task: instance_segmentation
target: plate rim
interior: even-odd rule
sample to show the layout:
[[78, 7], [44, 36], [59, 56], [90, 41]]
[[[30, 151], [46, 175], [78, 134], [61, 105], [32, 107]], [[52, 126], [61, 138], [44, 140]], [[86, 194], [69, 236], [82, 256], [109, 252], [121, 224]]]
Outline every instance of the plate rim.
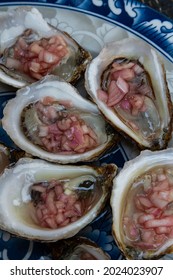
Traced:
[[[93, 16], [101, 19], [121, 27], [125, 29], [122, 23], [122, 25], [121, 26], [121, 22], [118, 21], [118, 16], [117, 19], [113, 18], [109, 18], [108, 16], [104, 16], [97, 13], [92, 10], [93, 11], [89, 11], [84, 8], [80, 9], [78, 7], [74, 6], [67, 5], [61, 4], [56, 3], [56, 4], [49, 3], [49, 0], [45, 3], [45, 2], [38, 0], [40, 1], [28, 2], [24, 1], [16, 2], [18, 1], [5, 2], [1, 2], [0, 4], [0, 8], [6, 6], [30, 6], [30, 5], [34, 6], [41, 7], [58, 8], [68, 10], [72, 10], [72, 11], [81, 13]], [[164, 15], [158, 13], [153, 10], [154, 11], [153, 15], [158, 14], [160, 15], [160, 18], [164, 19], [173, 24], [173, 22], [165, 17]], [[130, 26], [126, 30], [132, 33], [133, 33]], [[59, 0], [62, 1], [66, 1], [66, 3], [69, 3], [73, 1], [67, 0]], [[127, 2], [127, 0], [121, 0], [119, 2], [123, 3]], [[150, 38], [148, 42], [152, 45], [152, 42]], [[101, 1], [104, 2], [104, 0], [95, 0], [95, 2]], [[131, 4], [133, 2], [138, 2], [136, 1], [130, 0]], [[152, 10], [152, 9], [148, 7], [145, 9], [149, 10], [148, 9]], [[146, 41], [147, 41], [144, 35], [144, 38], [141, 37], [143, 39]], [[92, 232], [90, 233], [94, 235], [95, 232]], [[111, 0], [107, 0], [107, 2], [111, 2]], [[171, 57], [171, 61], [173, 61], [173, 57]], [[139, 37], [138, 32], [136, 35]], [[143, 7], [146, 7], [146, 5], [143, 5]], [[156, 49], [158, 49], [157, 45], [156, 47], [155, 45]], [[173, 49], [172, 51], [172, 56], [173, 54]], [[120, 252], [120, 257], [122, 256]], [[8, 96], [8, 93], [4, 94], [6, 95], [7, 94]], [[117, 0], [115, 0], [115, 2], [117, 1], [118, 2]], [[33, 255], [34, 253], [30, 254]], [[91, 1], [94, 2], [94, 0]], [[165, 55], [164, 55], [165, 57], [167, 56]], [[30, 245], [32, 244], [30, 243], [29, 243]], [[141, 3], [140, 6], [141, 8]]]
[[[37, 6], [44, 7], [57, 8], [74, 11], [96, 17], [116, 25], [133, 34], [144, 40], [156, 49], [166, 58], [171, 62], [173, 62], [173, 20], [167, 17], [167, 16], [140, 2], [135, 0], [89, 0], [91, 1], [84, 0], [80, 1], [76, 0], [57, 0], [56, 3], [51, 3], [54, 1], [48, 0], [39, 0], [31, 1], [27, 2], [22, 0], [20, 1], [3, 1], [0, 3], [0, 7], [21, 6]], [[102, 6], [106, 7], [106, 13]]]

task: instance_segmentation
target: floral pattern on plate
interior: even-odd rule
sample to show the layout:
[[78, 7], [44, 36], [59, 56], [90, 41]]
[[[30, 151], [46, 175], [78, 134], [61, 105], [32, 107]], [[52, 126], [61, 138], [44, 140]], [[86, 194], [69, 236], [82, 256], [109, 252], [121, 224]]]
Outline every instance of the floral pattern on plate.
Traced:
[[[38, 1], [27, 2], [27, 5], [34, 5], [38, 7], [49, 23], [69, 33], [83, 46], [89, 49], [94, 57], [96, 56], [106, 42], [122, 39], [126, 37], [136, 36], [142, 38], [154, 46], [167, 58], [173, 62], [173, 25], [172, 21], [135, 0], [56, 0]], [[45, 259], [50, 257], [48, 252], [45, 251], [44, 244], [25, 240], [12, 236], [4, 231], [0, 231], [0, 259]], [[112, 259], [121, 259], [122, 256], [113, 239], [111, 232], [112, 220], [110, 207], [108, 206], [101, 214], [101, 215], [79, 233], [79, 235], [85, 236], [94, 241], [108, 253]], [[123, 143], [111, 150], [100, 158], [100, 160], [94, 164], [115, 163], [121, 168], [126, 160], [135, 156], [134, 147], [128, 147]], [[3, 108], [8, 99], [14, 97], [13, 89], [0, 84], [0, 117], [2, 117]], [[172, 93], [172, 74], [173, 70], [169, 61], [165, 60], [167, 72], [167, 79]], [[9, 146], [14, 147], [13, 143], [0, 126], [0, 141], [5, 143]], [[0, 3], [0, 9], [4, 10], [8, 7], [14, 5], [25, 5], [26, 1], [15, 2], [4, 1]], [[79, 88], [83, 89], [83, 84], [79, 84]]]

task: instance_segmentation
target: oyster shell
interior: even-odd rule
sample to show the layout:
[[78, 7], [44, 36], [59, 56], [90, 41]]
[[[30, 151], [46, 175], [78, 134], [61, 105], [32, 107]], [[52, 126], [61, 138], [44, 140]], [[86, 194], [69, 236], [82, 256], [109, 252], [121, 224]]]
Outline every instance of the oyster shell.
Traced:
[[10, 162], [9, 160], [9, 156], [7, 147], [6, 147], [2, 144], [0, 144], [0, 174], [4, 171], [5, 167], [6, 167], [8, 166]]
[[28, 156], [24, 151], [19, 151], [15, 149], [8, 147], [3, 144], [0, 143], [0, 174], [3, 173], [4, 169], [9, 166], [10, 166], [18, 161], [21, 157]]
[[20, 88], [40, 79], [48, 74], [54, 74], [64, 79], [69, 82], [74, 82], [78, 80], [84, 71], [88, 62], [91, 60], [91, 56], [89, 52], [85, 50], [72, 38], [68, 34], [57, 29], [49, 25], [44, 19], [41, 13], [35, 7], [20, 7], [15, 9], [11, 9], [6, 12], [1, 12], [0, 17], [1, 29], [0, 46], [0, 53], [1, 57], [0, 64], [0, 80], [3, 82], [18, 88]]
[[113, 181], [113, 188], [111, 198], [111, 204], [113, 216], [113, 234], [118, 245], [128, 260], [129, 259], [150, 259], [159, 258], [163, 255], [173, 252], [173, 149], [170, 148], [165, 150], [152, 152], [148, 150], [144, 151], [136, 158], [126, 163], [124, 167]]
[[59, 242], [48, 244], [48, 248], [50, 249], [50, 253], [53, 259], [58, 260], [56, 259], [65, 260], [110, 260], [110, 256], [106, 253], [94, 242], [87, 238], [79, 236], [68, 239], [59, 241]]
[[105, 46], [101, 52], [88, 66], [85, 76], [86, 84], [86, 88], [88, 92], [101, 111], [112, 125], [124, 135], [132, 139], [138, 144], [140, 148], [147, 148], [152, 150], [165, 148], [171, 136], [172, 104], [171, 103], [165, 76], [162, 60], [153, 48], [142, 41], [128, 38], [121, 41], [110, 43]]
[[13, 168], [6, 169], [4, 173], [0, 176], [0, 186], [1, 184], [0, 195], [1, 200], [0, 207], [0, 228], [14, 234], [31, 240], [50, 241], [54, 241], [71, 237], [95, 218], [104, 206], [110, 194], [112, 185], [112, 181], [116, 173], [117, 167], [112, 164], [101, 167], [79, 166], [67, 166], [53, 164], [42, 160], [21, 158]]
[[80, 96], [76, 89], [70, 84], [60, 80], [54, 76], [48, 76], [44, 79], [18, 91], [17, 96], [8, 102], [4, 110], [4, 117], [2, 120], [3, 127], [18, 147], [35, 156], [54, 162], [64, 163], [91, 160], [98, 157], [102, 153], [110, 146], [116, 144], [116, 138], [118, 138], [110, 128], [94, 104]]

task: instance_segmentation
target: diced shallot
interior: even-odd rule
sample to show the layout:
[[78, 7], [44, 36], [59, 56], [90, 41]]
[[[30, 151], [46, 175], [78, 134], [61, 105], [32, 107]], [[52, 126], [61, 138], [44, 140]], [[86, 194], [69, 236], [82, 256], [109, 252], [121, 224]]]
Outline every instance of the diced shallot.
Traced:
[[[138, 247], [142, 250], [155, 250], [162, 246], [166, 240], [173, 237], [173, 185], [169, 182], [168, 175], [164, 168], [158, 168], [155, 172], [155, 170], [148, 174], [145, 174], [144, 177], [139, 179], [140, 186], [143, 185], [142, 187], [139, 187], [139, 193], [135, 191], [135, 196], [133, 201], [135, 202], [134, 211], [131, 215], [128, 210], [125, 214], [124, 222], [123, 223], [126, 237], [130, 240], [130, 234], [134, 232], [134, 229], [140, 232], [140, 237], [137, 241], [131, 240], [134, 246]], [[147, 189], [145, 186], [145, 180], [147, 183]]]
[[129, 85], [128, 84], [123, 78], [119, 77], [118, 76], [117, 82], [116, 82], [118, 87], [120, 87], [118, 88], [124, 92], [124, 93], [128, 93], [129, 89]]
[[[57, 153], [67, 153], [71, 154], [78, 153], [82, 153], [97, 147], [99, 139], [97, 135], [91, 126], [85, 120], [81, 118], [79, 114], [72, 111], [67, 113], [65, 109], [64, 105], [58, 104], [54, 104], [54, 100], [50, 98], [46, 97], [41, 101], [37, 102], [33, 105], [39, 118], [41, 122], [38, 125], [37, 133], [36, 137], [39, 138], [39, 144], [46, 150], [50, 152]], [[68, 100], [66, 105], [71, 107], [71, 104]], [[65, 104], [63, 101], [60, 103]]]
[[55, 229], [59, 227], [62, 227], [79, 219], [83, 214], [85, 210], [85, 201], [84, 205], [79, 201], [78, 197], [72, 189], [67, 195], [66, 190], [61, 182], [53, 180], [48, 183], [46, 189], [43, 183], [39, 183], [32, 186], [33, 191], [41, 193], [40, 199], [34, 202], [34, 208], [30, 206], [30, 211], [31, 217], [33, 221], [41, 226], [50, 228]]
[[145, 222], [145, 227], [148, 228], [162, 227], [166, 226], [169, 227], [173, 227], [173, 215], [171, 218], [171, 216], [169, 217], [165, 217], [162, 219], [153, 219], [152, 221], [152, 219]]
[[100, 89], [97, 90], [98, 99], [104, 102], [105, 103], [107, 103], [108, 98], [108, 94], [104, 91]]
[[[68, 48], [66, 43], [63, 38], [59, 35], [48, 38], [43, 38], [37, 41], [31, 43], [27, 43], [24, 37], [20, 37], [15, 44], [13, 48], [14, 49], [13, 56], [9, 55], [6, 60], [6, 64], [5, 65], [9, 68], [13, 68], [22, 71], [27, 74], [36, 79], [39, 79], [48, 74], [52, 72], [55, 68], [60, 63], [62, 59], [68, 55]], [[53, 40], [54, 44], [51, 43]]]
[[112, 107], [119, 103], [123, 98], [126, 94], [126, 93], [120, 90], [115, 81], [112, 81], [110, 84], [108, 91], [108, 100], [107, 105], [110, 107]]

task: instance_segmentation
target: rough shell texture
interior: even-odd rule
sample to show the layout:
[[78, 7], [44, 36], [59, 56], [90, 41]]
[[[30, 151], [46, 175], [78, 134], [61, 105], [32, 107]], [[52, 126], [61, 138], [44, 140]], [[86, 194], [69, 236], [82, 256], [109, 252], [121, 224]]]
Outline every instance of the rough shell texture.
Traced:
[[9, 165], [9, 155], [7, 147], [3, 146], [5, 145], [0, 144], [0, 173], [2, 173], [4, 171], [5, 167]]
[[20, 158], [25, 156], [29, 156], [30, 155], [25, 155], [27, 154], [23, 151], [19, 151], [12, 148], [10, 148], [4, 145], [5, 144], [0, 144], [0, 174], [3, 173], [4, 169], [9, 166], [17, 162]]
[[[104, 206], [110, 194], [113, 179], [116, 173], [117, 167], [112, 164], [101, 167], [77, 166], [65, 166], [52, 164], [41, 160], [34, 160], [26, 158], [21, 158], [13, 168], [7, 169], [5, 171], [0, 178], [0, 186], [1, 184], [0, 195], [1, 200], [0, 207], [0, 225], [1, 229], [11, 232], [12, 234], [32, 240], [46, 241], [54, 241], [67, 238], [74, 236], [77, 232], [93, 220], [98, 214]], [[99, 179], [100, 184], [101, 196], [95, 205], [82, 217], [81, 217], [76, 221], [66, 226], [55, 229], [50, 229], [41, 227], [34, 223], [28, 212], [27, 203], [31, 200], [30, 191], [30, 186], [37, 182], [44, 181], [48, 181], [53, 178], [59, 180], [67, 178], [74, 178], [83, 175], [88, 176], [92, 176]]]
[[47, 245], [51, 253], [52, 258], [58, 260], [56, 259], [65, 260], [110, 260], [110, 259], [109, 255], [102, 250], [96, 243], [84, 237], [77, 236], [66, 240], [60, 241], [56, 243], [52, 244], [52, 243]]

